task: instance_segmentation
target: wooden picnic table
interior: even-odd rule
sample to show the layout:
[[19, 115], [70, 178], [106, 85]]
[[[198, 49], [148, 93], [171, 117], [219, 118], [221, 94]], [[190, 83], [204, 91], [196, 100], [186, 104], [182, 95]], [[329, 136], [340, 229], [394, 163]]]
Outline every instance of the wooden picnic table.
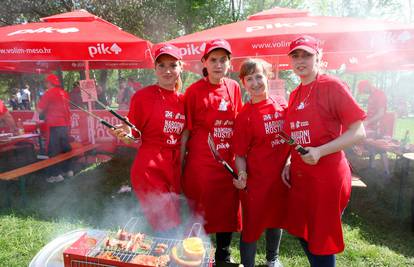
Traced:
[[30, 133], [26, 133], [28, 134], [21, 134], [12, 136], [5, 138], [1, 138], [0, 141], [0, 152], [10, 149], [10, 147], [11, 147], [20, 142], [27, 141], [31, 142], [35, 137], [37, 142], [33, 142], [31, 143], [35, 144], [37, 143], [36, 147], [41, 147], [42, 145], [40, 139], [40, 134]]
[[[72, 150], [68, 152], [59, 154], [53, 157], [43, 160], [32, 163], [25, 166], [8, 171], [0, 173], [0, 181], [3, 182], [10, 183], [18, 180], [23, 204], [24, 206], [26, 202], [25, 177], [27, 175], [46, 168], [72, 158], [79, 156], [85, 155], [89, 152], [94, 150], [100, 146], [97, 144], [82, 144], [73, 142], [75, 143], [71, 143]], [[6, 198], [7, 206], [10, 206], [10, 193], [7, 189], [6, 195], [7, 194]]]

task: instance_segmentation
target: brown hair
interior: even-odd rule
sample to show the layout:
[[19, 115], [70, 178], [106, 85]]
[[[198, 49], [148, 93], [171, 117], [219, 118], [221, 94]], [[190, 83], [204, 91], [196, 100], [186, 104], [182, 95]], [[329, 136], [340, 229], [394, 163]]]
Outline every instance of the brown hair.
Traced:
[[244, 81], [243, 80], [245, 76], [253, 74], [256, 70], [261, 68], [266, 77], [268, 77], [271, 72], [271, 65], [267, 62], [264, 60], [255, 58], [251, 58], [246, 60], [241, 64], [239, 75], [240, 80]]

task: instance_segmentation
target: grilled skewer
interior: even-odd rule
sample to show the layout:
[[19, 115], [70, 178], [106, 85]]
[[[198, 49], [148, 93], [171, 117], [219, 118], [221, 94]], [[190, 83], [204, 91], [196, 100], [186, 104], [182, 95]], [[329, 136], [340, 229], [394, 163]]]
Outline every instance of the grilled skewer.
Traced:
[[[113, 130], [117, 129], [116, 128], [116, 127], [106, 121], [93, 113], [88, 111], [85, 109], [79, 106], [73, 102], [71, 100], [67, 99], [69, 102], [71, 104], [96, 119], [102, 124], [107, 127]], [[130, 135], [127, 135], [128, 138], [134, 141], [136, 141], [138, 140], [134, 137]]]
[[278, 136], [284, 140], [288, 145], [295, 146], [295, 148], [300, 154], [304, 155], [308, 153], [309, 152], [300, 145], [295, 142], [293, 138], [283, 131], [282, 130], [279, 134], [278, 132]]
[[[138, 129], [137, 129], [135, 125], [130, 122], [129, 121], [127, 118], [121, 115], [103, 103], [97, 99], [95, 101], [102, 107], [130, 127], [139, 134], [140, 138], [141, 136], [141, 131]], [[89, 97], [93, 98], [93, 96], [87, 91], [86, 90], [79, 87], [82, 91], [86, 93]]]

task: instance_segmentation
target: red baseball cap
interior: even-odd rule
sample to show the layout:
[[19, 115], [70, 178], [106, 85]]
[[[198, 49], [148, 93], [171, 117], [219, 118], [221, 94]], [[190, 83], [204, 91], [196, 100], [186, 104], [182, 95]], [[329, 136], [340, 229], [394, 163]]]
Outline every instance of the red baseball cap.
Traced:
[[55, 86], [59, 86], [61, 85], [60, 82], [59, 78], [55, 75], [53, 74], [51, 74], [46, 77], [46, 81], [50, 83]]
[[182, 60], [182, 57], [179, 48], [173, 45], [169, 44], [164, 44], [159, 47], [159, 48], [155, 50], [154, 55], [154, 60], [157, 60], [158, 57], [165, 54], [165, 55], [169, 55], [173, 57], [178, 60]]
[[204, 52], [202, 59], [203, 59], [212, 51], [220, 48], [225, 50], [229, 53], [232, 54], [231, 47], [229, 43], [226, 40], [222, 39], [216, 39], [206, 43], [206, 44]]
[[291, 42], [290, 45], [288, 55], [290, 54], [294, 51], [298, 49], [300, 49], [304, 50], [309, 53], [314, 54], [315, 54], [319, 53], [320, 49], [319, 45], [320, 41], [317, 39], [311, 36], [306, 35], [302, 35]]

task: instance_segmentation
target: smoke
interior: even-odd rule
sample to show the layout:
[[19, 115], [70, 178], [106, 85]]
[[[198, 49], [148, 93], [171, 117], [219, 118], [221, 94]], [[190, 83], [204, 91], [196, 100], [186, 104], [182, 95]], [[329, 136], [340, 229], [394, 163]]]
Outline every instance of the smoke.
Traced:
[[[58, 221], [55, 233], [63, 233], [68, 231], [67, 223], [71, 223], [75, 227], [81, 226], [87, 228], [116, 231], [120, 228], [133, 232], [141, 232], [151, 236], [175, 239], [182, 239], [190, 235], [197, 235], [207, 242], [211, 241], [205, 233], [203, 228], [204, 220], [202, 216], [193, 213], [189, 207], [187, 199], [182, 195], [171, 193], [156, 194], [152, 193], [146, 196], [146, 205], [137, 199], [134, 192], [118, 193], [119, 189], [124, 185], [129, 183], [129, 172], [134, 153], [128, 152], [116, 156], [109, 162], [92, 165], [80, 172], [72, 178], [66, 178], [62, 183], [45, 183], [46, 173], [36, 173], [27, 179], [26, 188], [29, 200], [25, 212], [31, 216], [45, 220]], [[179, 220], [177, 227], [167, 228], [173, 224], [170, 216], [173, 207], [172, 202], [180, 207], [178, 212]], [[157, 215], [157, 224], [161, 229], [165, 228], [165, 231], [154, 228], [148, 217], [148, 213], [153, 213]], [[16, 195], [13, 203], [19, 199], [17, 183], [13, 190]], [[191, 229], [195, 223], [195, 228], [191, 234]], [[135, 218], [128, 224], [131, 218]], [[77, 168], [84, 168], [84, 165]]]

